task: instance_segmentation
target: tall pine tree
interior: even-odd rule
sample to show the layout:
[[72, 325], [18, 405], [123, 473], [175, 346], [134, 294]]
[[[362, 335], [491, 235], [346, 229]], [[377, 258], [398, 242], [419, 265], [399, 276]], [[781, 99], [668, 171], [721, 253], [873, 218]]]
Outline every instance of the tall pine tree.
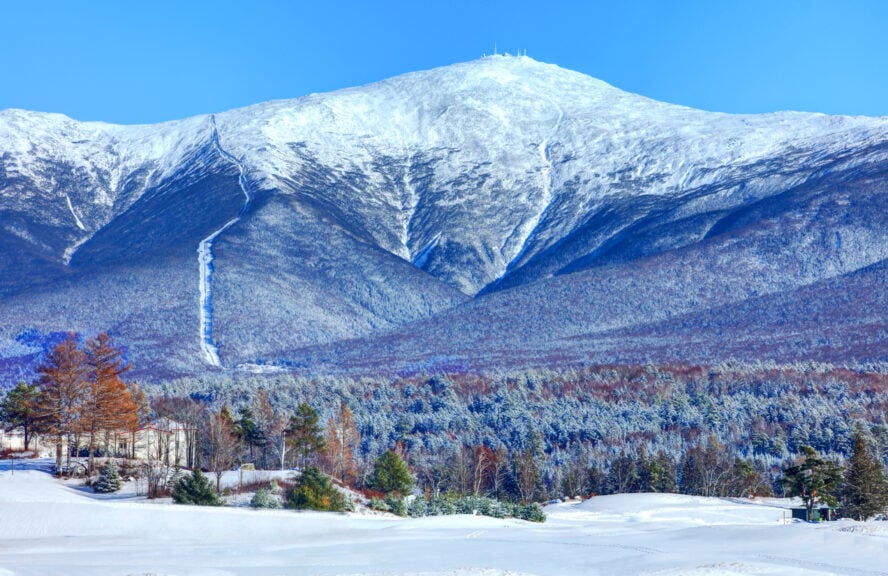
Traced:
[[858, 433], [855, 438], [855, 443], [853, 453], [846, 466], [845, 481], [842, 492], [844, 509], [846, 514], [857, 520], [865, 520], [883, 511], [888, 505], [888, 480], [882, 465], [872, 454], [867, 447], [862, 435]]
[[301, 469], [305, 469], [310, 457], [323, 451], [326, 447], [323, 430], [319, 423], [319, 416], [317, 411], [306, 403], [302, 403], [297, 407], [296, 414], [291, 417], [286, 432], [287, 443], [294, 451], [299, 458], [299, 465]]
[[130, 391], [120, 377], [131, 368], [123, 361], [123, 350], [113, 344], [111, 337], [106, 333], [102, 333], [87, 342], [85, 351], [88, 368], [88, 383], [79, 416], [81, 430], [87, 437], [89, 453], [88, 473], [93, 474], [95, 453], [101, 439], [99, 433], [112, 434], [133, 430], [136, 426], [133, 421], [137, 420], [137, 408], [130, 395]]
[[815, 503], [822, 502], [832, 506], [836, 505], [837, 501], [835, 493], [842, 479], [842, 470], [840, 466], [823, 458], [810, 446], [800, 446], [804, 456], [802, 461], [784, 469], [784, 476], [782, 481], [787, 490], [788, 495], [801, 497], [806, 506], [807, 514], [807, 521], [811, 521], [813, 517], [813, 510]]

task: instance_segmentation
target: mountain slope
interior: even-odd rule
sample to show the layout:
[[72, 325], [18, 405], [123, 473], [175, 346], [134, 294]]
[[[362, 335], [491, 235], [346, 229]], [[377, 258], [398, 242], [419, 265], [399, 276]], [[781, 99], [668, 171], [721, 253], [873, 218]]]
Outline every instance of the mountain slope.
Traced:
[[[736, 321], [723, 328], [739, 343], [769, 322], [763, 297], [784, 295], [802, 310], [804, 287], [829, 285], [825, 298], [839, 298], [835, 283], [888, 258], [885, 175], [888, 168], [888, 119], [793, 113], [743, 116], [703, 112], [630, 95], [595, 79], [526, 58], [495, 57], [394, 78], [360, 88], [275, 102], [153, 126], [113, 126], [15, 110], [0, 111], [0, 338], [8, 342], [24, 331], [114, 330], [152, 374], [187, 373], [266, 361], [302, 366], [306, 370], [344, 370], [356, 366], [418, 366], [454, 358], [471, 366], [508, 366], [518, 363], [609, 360], [625, 345], [653, 360], [695, 354], [684, 348], [643, 350], [643, 334], [661, 334], [677, 318], [698, 318], [751, 303], [759, 319], [754, 325]], [[831, 356], [823, 346], [811, 344], [790, 353], [772, 346], [776, 357]], [[739, 345], [703, 346], [700, 361], [750, 349]], [[885, 357], [878, 343], [868, 347], [867, 360]], [[844, 333], [841, 350], [854, 350], [852, 333]], [[852, 309], [876, 303], [863, 293]], [[604, 338], [611, 346], [581, 345]]]

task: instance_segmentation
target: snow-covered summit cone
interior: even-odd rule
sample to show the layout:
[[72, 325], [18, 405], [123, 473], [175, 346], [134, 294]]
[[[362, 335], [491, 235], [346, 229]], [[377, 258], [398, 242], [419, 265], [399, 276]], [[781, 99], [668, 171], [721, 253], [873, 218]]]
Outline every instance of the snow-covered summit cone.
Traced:
[[[500, 56], [402, 76], [362, 87], [290, 101], [270, 102], [218, 115], [222, 132], [268, 188], [318, 196], [347, 214], [350, 224], [383, 248], [412, 261], [471, 296], [581, 229], [591, 216], [620, 199], [651, 195], [675, 198], [699, 193], [702, 187], [729, 182], [715, 198], [697, 199], [686, 212], [733, 206], [804, 181], [837, 154], [846, 154], [884, 140], [888, 131], [886, 119], [836, 117], [797, 113], [743, 116], [703, 112], [626, 93], [594, 78], [527, 58]], [[633, 213], [627, 221], [645, 214]]]

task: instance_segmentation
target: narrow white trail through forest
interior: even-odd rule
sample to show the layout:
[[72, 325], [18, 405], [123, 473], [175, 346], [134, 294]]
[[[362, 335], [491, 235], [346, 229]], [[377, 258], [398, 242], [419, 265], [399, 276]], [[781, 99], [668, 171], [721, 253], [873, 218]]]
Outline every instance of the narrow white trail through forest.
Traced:
[[87, 230], [86, 228], [74, 210], [74, 208], [69, 195], [66, 192], [65, 196], [68, 208], [72, 215], [78, 228], [83, 231]]
[[202, 353], [206, 363], [213, 366], [221, 366], [218, 350], [212, 338], [213, 324], [212, 277], [214, 269], [212, 249], [214, 240], [227, 229], [240, 221], [249, 208], [251, 197], [249, 184], [243, 162], [224, 149], [220, 143], [214, 115], [210, 119], [212, 130], [211, 140], [214, 147], [222, 157], [233, 163], [239, 170], [239, 185], [245, 197], [244, 205], [236, 217], [230, 220], [199, 243], [198, 250], [198, 257], [200, 272], [200, 344]]

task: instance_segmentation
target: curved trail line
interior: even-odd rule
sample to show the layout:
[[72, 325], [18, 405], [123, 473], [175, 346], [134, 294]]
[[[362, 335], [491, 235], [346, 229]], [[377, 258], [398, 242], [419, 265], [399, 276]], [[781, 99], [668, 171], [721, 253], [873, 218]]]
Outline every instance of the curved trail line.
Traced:
[[223, 158], [233, 163], [239, 170], [238, 183], [245, 197], [244, 205], [236, 217], [230, 220], [199, 243], [197, 251], [200, 271], [200, 329], [199, 333], [201, 350], [206, 363], [213, 366], [221, 366], [218, 350], [212, 338], [213, 321], [212, 288], [213, 263], [212, 246], [215, 239], [224, 231], [241, 220], [249, 208], [252, 199], [244, 165], [242, 161], [224, 149], [219, 142], [218, 132], [214, 115], [210, 115], [210, 123], [212, 128], [211, 139], [212, 145]]
[[86, 231], [87, 229], [82, 222], [75, 212], [69, 195], [65, 192], [65, 197], [67, 204], [67, 206], [74, 219], [77, 226], [81, 231]]
[[528, 220], [517, 227], [524, 231], [524, 239], [515, 255], [511, 258], [506, 266], [503, 276], [519, 263], [529, 248], [529, 244], [537, 230], [540, 223], [551, 205], [553, 198], [552, 186], [553, 182], [553, 167], [549, 150], [551, 141], [556, 137], [564, 118], [564, 112], [558, 103], [550, 99], [545, 98], [556, 110], [558, 115], [549, 135], [538, 144], [537, 150], [542, 168], [540, 172], [541, 196], [541, 209]]

